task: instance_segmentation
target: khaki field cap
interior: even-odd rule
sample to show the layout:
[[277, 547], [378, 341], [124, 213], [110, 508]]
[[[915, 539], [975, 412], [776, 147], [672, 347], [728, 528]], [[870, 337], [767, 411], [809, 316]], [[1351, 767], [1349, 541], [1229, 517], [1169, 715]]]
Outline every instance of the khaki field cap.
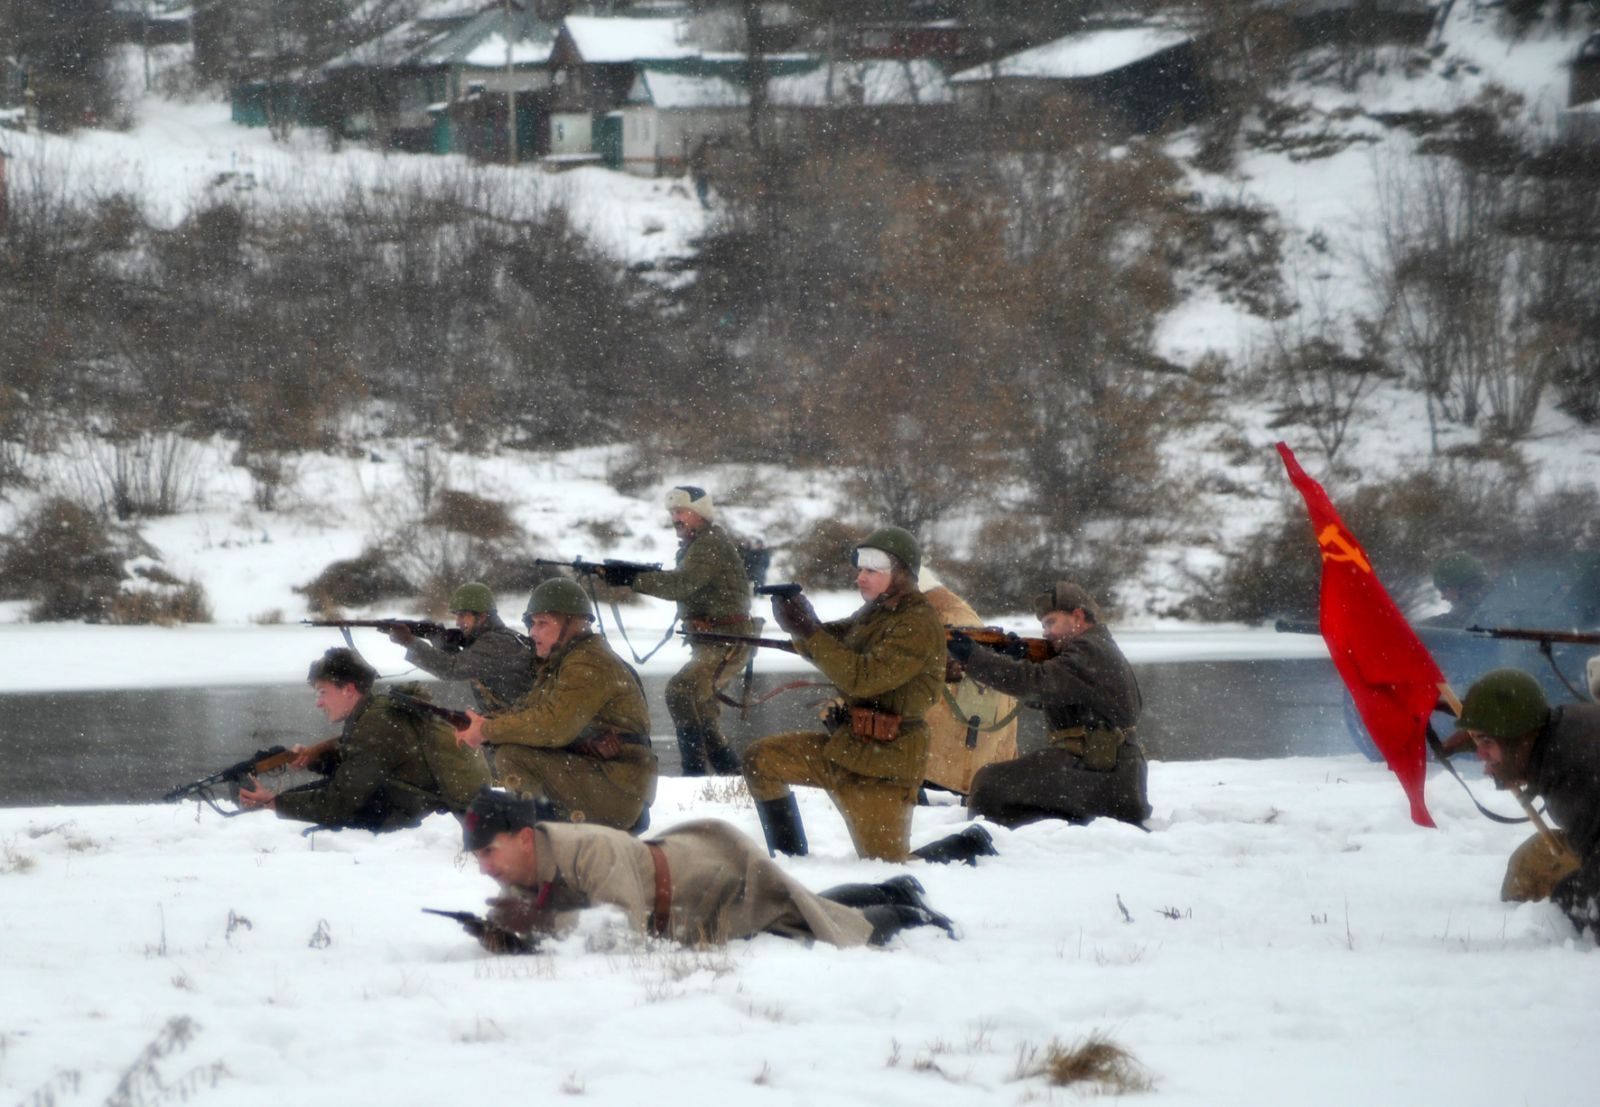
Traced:
[[552, 578], [541, 583], [533, 590], [524, 614], [525, 618], [541, 614], [563, 614], [592, 619], [594, 614], [589, 598], [579, 584], [567, 578]]
[[669, 511], [680, 508], [692, 511], [708, 521], [714, 519], [715, 508], [710, 494], [704, 489], [689, 484], [672, 488], [666, 495], [665, 504]]
[[462, 585], [455, 590], [450, 602], [450, 612], [466, 612], [478, 614], [487, 614], [495, 609], [494, 599], [491, 591], [485, 583], [473, 581]]
[[1473, 683], [1467, 692], [1457, 724], [1461, 729], [1486, 735], [1502, 742], [1520, 738], [1544, 725], [1549, 715], [1549, 707], [1543, 689], [1533, 677], [1521, 670], [1505, 668], [1490, 671]]
[[1096, 603], [1083, 588], [1074, 582], [1063, 580], [1055, 583], [1049, 591], [1037, 595], [1034, 600], [1035, 617], [1042, 619], [1049, 611], [1059, 611], [1068, 612], [1079, 609], [1083, 609], [1093, 622], [1099, 622], [1099, 613]]

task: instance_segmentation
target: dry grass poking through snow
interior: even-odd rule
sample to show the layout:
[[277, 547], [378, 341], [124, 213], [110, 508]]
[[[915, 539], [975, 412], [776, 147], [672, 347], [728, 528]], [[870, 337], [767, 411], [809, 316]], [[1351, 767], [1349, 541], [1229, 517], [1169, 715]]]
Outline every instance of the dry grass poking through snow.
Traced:
[[1155, 1080], [1132, 1054], [1098, 1031], [1068, 1046], [1054, 1040], [1041, 1051], [1031, 1046], [1024, 1046], [1019, 1055], [1015, 1079], [1044, 1078], [1053, 1085], [1062, 1087], [1092, 1083], [1100, 1093], [1117, 1095], [1152, 1090]]

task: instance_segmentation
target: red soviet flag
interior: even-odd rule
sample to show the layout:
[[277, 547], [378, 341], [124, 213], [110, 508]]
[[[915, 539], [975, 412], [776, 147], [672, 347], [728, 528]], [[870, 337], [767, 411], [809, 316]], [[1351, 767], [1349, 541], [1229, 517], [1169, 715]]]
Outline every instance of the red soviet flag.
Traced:
[[1344, 525], [1322, 486], [1305, 473], [1286, 444], [1276, 444], [1291, 480], [1305, 500], [1322, 558], [1320, 629], [1334, 663], [1368, 731], [1410, 800], [1412, 820], [1420, 826], [1434, 826], [1423, 799], [1426, 758], [1426, 728], [1445, 677], [1375, 574], [1363, 549]]

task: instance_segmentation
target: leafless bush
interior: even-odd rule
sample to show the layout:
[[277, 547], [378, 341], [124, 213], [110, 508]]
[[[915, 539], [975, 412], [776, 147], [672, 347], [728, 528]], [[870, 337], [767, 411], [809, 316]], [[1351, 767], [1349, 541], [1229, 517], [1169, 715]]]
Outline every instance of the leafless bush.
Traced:
[[320, 613], [334, 612], [342, 608], [367, 606], [382, 600], [411, 596], [418, 587], [395, 567], [395, 554], [390, 550], [374, 547], [366, 549], [356, 558], [336, 561], [327, 566], [310, 582], [294, 589], [307, 597], [308, 609]]
[[102, 516], [71, 500], [55, 496], [46, 500], [22, 519], [11, 535], [0, 541], [0, 597], [34, 600], [30, 613], [32, 621], [87, 620], [98, 621], [106, 617], [122, 585], [125, 559], [136, 554], [148, 554], [134, 535], [109, 527]]
[[869, 532], [869, 528], [849, 524], [835, 518], [825, 518], [811, 525], [806, 531], [784, 542], [785, 558], [790, 578], [816, 590], [848, 590], [854, 587], [855, 571], [849, 562], [851, 551]]
[[200, 452], [193, 442], [174, 433], [138, 430], [82, 440], [74, 476], [87, 497], [96, 500], [109, 515], [122, 520], [143, 516], [173, 515], [185, 507], [194, 497], [199, 478]]
[[1331, 304], [1326, 284], [1312, 281], [1302, 294], [1299, 312], [1273, 326], [1274, 349], [1267, 359], [1266, 370], [1282, 398], [1274, 427], [1292, 423], [1310, 426], [1328, 461], [1333, 462], [1344, 443], [1359, 402], [1383, 374], [1383, 337], [1379, 329], [1366, 320], [1340, 312]]
[[122, 625], [171, 625], [185, 623], [209, 623], [213, 618], [208, 598], [199, 582], [191, 581], [174, 581], [158, 586], [146, 582], [135, 588], [123, 588], [112, 599], [105, 617], [107, 622]]

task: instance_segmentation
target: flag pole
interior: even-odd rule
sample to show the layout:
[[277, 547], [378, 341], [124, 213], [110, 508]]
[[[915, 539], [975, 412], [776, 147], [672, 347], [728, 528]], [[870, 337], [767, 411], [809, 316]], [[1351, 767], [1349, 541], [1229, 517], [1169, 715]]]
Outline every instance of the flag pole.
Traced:
[[[1535, 808], [1522, 786], [1513, 782], [1504, 782], [1504, 787], [1521, 806], [1539, 835], [1557, 856], [1569, 859], [1576, 865], [1580, 860], [1568, 843], [1554, 832]], [[1439, 683], [1440, 697], [1458, 719], [1462, 713], [1462, 702], [1447, 682]]]

